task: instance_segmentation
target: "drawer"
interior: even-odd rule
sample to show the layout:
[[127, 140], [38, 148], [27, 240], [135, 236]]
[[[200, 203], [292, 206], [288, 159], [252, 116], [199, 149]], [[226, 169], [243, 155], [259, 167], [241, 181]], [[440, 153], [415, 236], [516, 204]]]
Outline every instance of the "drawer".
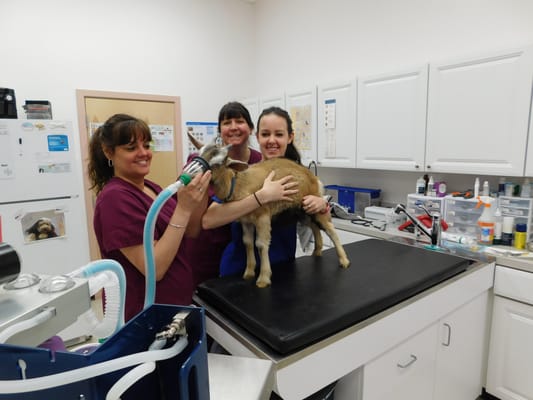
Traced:
[[476, 224], [480, 216], [480, 214], [468, 212], [464, 212], [448, 211], [445, 217], [446, 222], [450, 223], [471, 224]]
[[436, 356], [436, 346], [438, 334], [438, 324], [434, 324], [364, 366], [363, 400], [406, 399], [428, 399], [432, 398]]
[[483, 208], [481, 207], [476, 208], [479, 200], [473, 199], [466, 199], [450, 197], [446, 197], [446, 208], [447, 212], [470, 213], [477, 215], [481, 215]]
[[533, 273], [500, 266], [496, 266], [494, 285], [494, 294], [517, 300], [529, 304], [533, 305]]
[[[500, 198], [499, 196], [500, 207], [522, 208], [528, 210], [530, 209], [531, 205], [531, 203], [533, 199], [529, 198], [512, 197], [506, 196], [501, 196]], [[527, 216], [527, 211], [526, 214]]]
[[420, 204], [430, 211], [437, 211], [444, 215], [444, 198], [442, 198], [431, 196], [427, 196], [415, 194], [408, 194], [407, 199], [407, 208], [409, 212], [416, 215], [420, 215], [426, 213], [420, 208], [416, 206]]

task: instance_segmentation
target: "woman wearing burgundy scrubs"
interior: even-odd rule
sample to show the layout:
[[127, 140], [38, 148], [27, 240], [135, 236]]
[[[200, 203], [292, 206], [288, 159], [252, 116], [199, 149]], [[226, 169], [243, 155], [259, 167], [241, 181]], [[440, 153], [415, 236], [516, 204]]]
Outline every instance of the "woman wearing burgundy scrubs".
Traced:
[[[92, 188], [97, 194], [94, 217], [94, 228], [102, 257], [115, 260], [121, 264], [125, 271], [127, 284], [125, 311], [125, 319], [129, 320], [143, 309], [145, 289], [145, 266], [143, 246], [143, 232], [146, 215], [154, 200], [162, 189], [159, 185], [145, 178], [150, 171], [152, 152], [149, 145], [152, 140], [150, 130], [146, 123], [134, 117], [123, 114], [118, 114], [109, 118], [104, 125], [97, 129], [90, 141], [88, 171], [92, 184]], [[154, 254], [156, 269], [156, 303], [167, 304], [188, 305], [192, 302], [193, 284], [191, 260], [186, 258], [180, 251], [180, 245], [199, 233], [201, 228], [201, 214], [199, 205], [204, 201], [211, 174], [196, 175], [189, 184], [178, 191], [177, 196], [166, 201], [159, 214], [156, 223], [154, 237], [155, 241]]]

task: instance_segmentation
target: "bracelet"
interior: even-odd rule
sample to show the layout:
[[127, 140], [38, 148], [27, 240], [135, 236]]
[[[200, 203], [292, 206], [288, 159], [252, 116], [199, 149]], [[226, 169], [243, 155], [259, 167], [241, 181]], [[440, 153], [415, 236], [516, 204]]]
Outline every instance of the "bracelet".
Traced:
[[179, 229], [184, 228], [187, 226], [176, 224], [169, 222], [168, 224], [169, 226]]
[[253, 195], [256, 201], [261, 208], [262, 206], [262, 204], [259, 200], [255, 192], [254, 191]]

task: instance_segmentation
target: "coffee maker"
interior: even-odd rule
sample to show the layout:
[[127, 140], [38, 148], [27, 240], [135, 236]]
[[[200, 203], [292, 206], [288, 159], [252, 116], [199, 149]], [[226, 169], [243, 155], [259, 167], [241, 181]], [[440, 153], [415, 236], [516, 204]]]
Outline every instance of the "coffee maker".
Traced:
[[12, 89], [4, 88], [0, 88], [0, 118], [6, 118], [17, 119], [17, 112], [15, 95], [15, 91]]

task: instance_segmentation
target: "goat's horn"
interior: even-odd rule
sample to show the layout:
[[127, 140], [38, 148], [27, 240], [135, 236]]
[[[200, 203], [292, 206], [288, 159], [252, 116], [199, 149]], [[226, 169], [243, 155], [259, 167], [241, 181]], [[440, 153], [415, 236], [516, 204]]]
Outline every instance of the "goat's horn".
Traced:
[[203, 144], [199, 141], [189, 132], [187, 132], [188, 136], [188, 137], [191, 142], [198, 150], [202, 148], [200, 147], [203, 147]]

